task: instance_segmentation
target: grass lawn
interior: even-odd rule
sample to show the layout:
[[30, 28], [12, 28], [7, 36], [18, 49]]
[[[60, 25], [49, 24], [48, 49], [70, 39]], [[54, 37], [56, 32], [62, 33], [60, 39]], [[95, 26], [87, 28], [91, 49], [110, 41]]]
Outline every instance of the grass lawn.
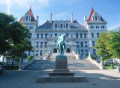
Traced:
[[19, 70], [19, 68], [15, 67], [17, 68], [5, 68], [5, 70]]
[[[113, 66], [110, 65], [104, 66], [104, 70], [105, 69], [117, 69], [117, 65], [114, 65], [114, 68], [111, 67]], [[120, 66], [120, 65], [119, 64], [119, 66]]]

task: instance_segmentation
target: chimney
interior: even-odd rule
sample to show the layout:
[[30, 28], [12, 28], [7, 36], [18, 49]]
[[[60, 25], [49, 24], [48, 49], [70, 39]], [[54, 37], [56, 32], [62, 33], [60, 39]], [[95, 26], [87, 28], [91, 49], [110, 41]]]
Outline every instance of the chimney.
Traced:
[[52, 22], [52, 12], [50, 15], [50, 22]]
[[73, 23], [73, 13], [71, 13], [71, 23]]
[[84, 20], [86, 23], [86, 16], [84, 16]]
[[85, 15], [84, 17], [85, 27], [87, 23], [86, 17]]
[[37, 27], [39, 24], [39, 16], [37, 16]]

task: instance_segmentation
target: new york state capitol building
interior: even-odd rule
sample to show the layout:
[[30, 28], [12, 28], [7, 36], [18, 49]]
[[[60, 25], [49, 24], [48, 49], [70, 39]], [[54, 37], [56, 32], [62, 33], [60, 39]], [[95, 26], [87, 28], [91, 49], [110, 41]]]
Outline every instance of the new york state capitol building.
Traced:
[[50, 20], [47, 20], [44, 24], [40, 25], [38, 25], [39, 23], [39, 18], [37, 15], [36, 21], [33, 14], [31, 8], [30, 8], [28, 12], [22, 17], [21, 16], [20, 22], [24, 23], [29, 30], [30, 30], [31, 34], [31, 43], [34, 48], [34, 52], [28, 52], [28, 56], [34, 54], [35, 57], [39, 59], [48, 59], [48, 57], [54, 55], [54, 54], [59, 52], [56, 48], [55, 42], [56, 42], [58, 38], [61, 34], [61, 33], [66, 34], [66, 38], [65, 40], [66, 44], [66, 48], [65, 53], [68, 54], [66, 53], [73, 55], [78, 56], [77, 59], [84, 59], [90, 54], [96, 55], [96, 51], [97, 50], [93, 49], [94, 44], [95, 45], [100, 33], [106, 31], [107, 29], [106, 24], [108, 23], [103, 19], [104, 18], [100, 15], [92, 8], [91, 12], [88, 19], [84, 15], [85, 26], [82, 26], [78, 21], [74, 20], [73, 19], [73, 14], [71, 14], [71, 20], [52, 20], [52, 14], [50, 14]]

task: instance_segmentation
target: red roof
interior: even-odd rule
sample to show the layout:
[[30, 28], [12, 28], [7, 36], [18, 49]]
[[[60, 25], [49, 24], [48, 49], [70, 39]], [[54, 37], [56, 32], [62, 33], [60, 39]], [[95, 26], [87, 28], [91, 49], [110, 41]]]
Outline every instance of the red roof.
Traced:
[[[92, 17], [96, 11], [94, 11], [93, 7], [91, 11], [91, 12], [87, 21], [93, 21]], [[99, 16], [101, 21], [105, 21], [100, 15]]]
[[[28, 12], [31, 17], [31, 21], [35, 21], [35, 19], [31, 9], [31, 6], [30, 9]], [[20, 22], [23, 22], [23, 17], [21, 17]]]
[[35, 19], [31, 9], [31, 6], [30, 9], [28, 12], [31, 17], [31, 21], [35, 21]]
[[20, 22], [23, 22], [23, 17], [21, 17]]
[[88, 21], [93, 21], [92, 19], [92, 15], [93, 16], [95, 12], [93, 8], [92, 8], [91, 12], [89, 16]]

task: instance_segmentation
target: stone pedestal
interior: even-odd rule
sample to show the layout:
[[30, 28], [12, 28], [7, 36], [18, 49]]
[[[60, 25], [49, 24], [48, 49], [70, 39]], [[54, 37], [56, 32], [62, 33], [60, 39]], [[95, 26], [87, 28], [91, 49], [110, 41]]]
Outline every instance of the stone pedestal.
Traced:
[[52, 72], [47, 74], [49, 74], [49, 76], [74, 76], [74, 73], [71, 73], [68, 68], [67, 65], [67, 56], [63, 55], [60, 55], [56, 56], [56, 63], [55, 70]]
[[83, 76], [75, 77], [74, 76], [75, 73], [70, 72], [67, 66], [67, 56], [63, 55], [59, 55], [57, 56], [56, 57], [56, 63], [55, 70], [52, 72], [48, 73], [49, 76], [43, 77], [38, 77], [36, 81], [38, 83], [44, 83], [49, 82], [47, 83], [60, 82], [64, 82], [62, 83], [66, 82], [64, 83], [69, 82], [85, 82], [86, 81], [86, 77]]

